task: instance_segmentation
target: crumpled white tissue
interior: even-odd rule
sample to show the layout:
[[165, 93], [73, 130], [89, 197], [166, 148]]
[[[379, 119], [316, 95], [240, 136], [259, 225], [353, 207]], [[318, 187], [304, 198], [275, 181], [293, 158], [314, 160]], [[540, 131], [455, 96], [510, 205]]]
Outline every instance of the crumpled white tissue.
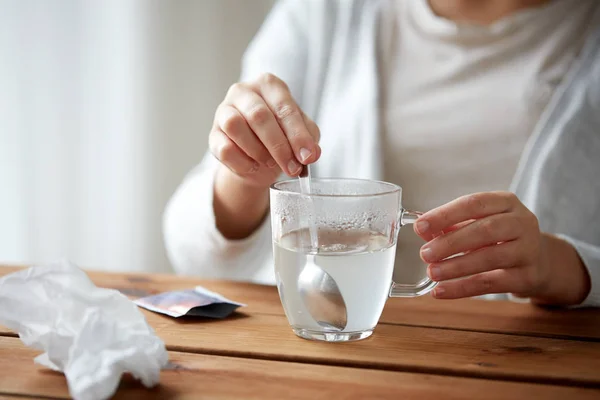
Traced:
[[168, 363], [168, 355], [163, 341], [157, 337], [136, 305], [118, 291], [96, 287], [82, 270], [64, 260], [45, 266], [32, 267], [0, 278], [0, 323], [18, 332], [21, 339], [26, 345], [46, 352], [35, 358], [36, 362], [65, 374], [71, 396], [76, 399], [92, 400], [109, 398], [115, 393], [123, 373], [128, 371], [148, 388], [158, 383], [161, 369]]

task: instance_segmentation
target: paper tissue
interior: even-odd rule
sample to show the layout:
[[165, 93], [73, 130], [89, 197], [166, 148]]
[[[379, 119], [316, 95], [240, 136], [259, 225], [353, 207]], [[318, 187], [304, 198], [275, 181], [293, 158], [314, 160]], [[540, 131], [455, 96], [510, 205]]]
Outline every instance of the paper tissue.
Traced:
[[168, 363], [168, 354], [162, 341], [148, 325], [136, 305], [118, 291], [96, 287], [82, 270], [66, 261], [30, 268], [0, 278], [0, 323], [18, 332], [21, 339], [26, 345], [46, 352], [35, 358], [36, 362], [65, 374], [71, 396], [77, 399], [103, 399], [111, 397], [115, 393], [123, 372], [129, 372], [146, 386], [151, 387], [158, 383], [161, 368]]

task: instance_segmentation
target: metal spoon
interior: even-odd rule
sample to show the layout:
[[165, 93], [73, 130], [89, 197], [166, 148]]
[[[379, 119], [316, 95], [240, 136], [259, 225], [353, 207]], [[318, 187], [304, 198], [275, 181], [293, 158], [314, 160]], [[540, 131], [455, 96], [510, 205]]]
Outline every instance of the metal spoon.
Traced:
[[[306, 195], [310, 195], [312, 191], [311, 186], [311, 182], [310, 165], [305, 165], [299, 176], [300, 189], [301, 193]], [[317, 251], [318, 247], [318, 235], [315, 222], [312, 219], [315, 217], [310, 217], [311, 214], [309, 213], [309, 219], [308, 224], [310, 243], [312, 250]], [[312, 209], [312, 200], [310, 197], [308, 201]], [[314, 215], [313, 211], [312, 215]]]
[[298, 283], [298, 288], [302, 299], [306, 307], [313, 318], [319, 325], [326, 329], [333, 331], [343, 331], [347, 324], [347, 307], [338, 286], [332, 277], [325, 271], [315, 263], [315, 256], [310, 253], [307, 257], [307, 261], [299, 276]]
[[[344, 330], [347, 324], [347, 308], [338, 286], [335, 281], [331, 276], [315, 263], [315, 254], [308, 254], [306, 263], [301, 272], [298, 279], [298, 286], [301, 297], [306, 307], [313, 318], [319, 325], [328, 330], [335, 331], [340, 331]], [[310, 171], [309, 166], [305, 166], [299, 177], [301, 190], [302, 194], [311, 194], [310, 175]], [[318, 236], [314, 221], [309, 221], [309, 232], [311, 249], [315, 252], [318, 251]]]

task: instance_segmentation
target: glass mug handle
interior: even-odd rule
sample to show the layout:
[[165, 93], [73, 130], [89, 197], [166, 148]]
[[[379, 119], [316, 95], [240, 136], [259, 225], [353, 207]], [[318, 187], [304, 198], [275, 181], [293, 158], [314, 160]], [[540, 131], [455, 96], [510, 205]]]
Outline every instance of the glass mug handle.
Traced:
[[[392, 282], [388, 297], [415, 297], [423, 295], [434, 289], [438, 282], [432, 281], [428, 276], [417, 284], [403, 284]], [[415, 223], [422, 213], [401, 209], [400, 211], [399, 224], [401, 227], [407, 225]]]

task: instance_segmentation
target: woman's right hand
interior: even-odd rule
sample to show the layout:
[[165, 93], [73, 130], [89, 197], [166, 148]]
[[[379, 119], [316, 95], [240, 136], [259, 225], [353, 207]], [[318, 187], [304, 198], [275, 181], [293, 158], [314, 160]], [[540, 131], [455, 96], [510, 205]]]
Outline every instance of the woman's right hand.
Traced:
[[247, 185], [265, 190], [276, 180], [282, 171], [292, 177], [297, 176], [302, 170], [303, 166], [317, 161], [321, 153], [318, 143], [320, 135], [317, 125], [305, 115], [293, 98], [286, 84], [279, 78], [271, 74], [265, 74], [255, 81], [247, 83], [237, 83], [231, 86], [224, 100], [217, 109], [212, 129], [209, 136], [209, 147], [214, 156], [230, 171]]

